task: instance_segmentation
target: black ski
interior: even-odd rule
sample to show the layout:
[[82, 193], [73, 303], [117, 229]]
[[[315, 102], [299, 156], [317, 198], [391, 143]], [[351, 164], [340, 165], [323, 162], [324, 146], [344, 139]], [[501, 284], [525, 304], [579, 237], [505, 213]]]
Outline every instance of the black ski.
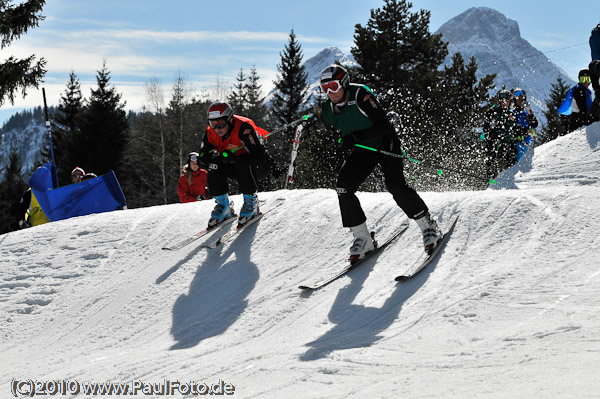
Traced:
[[244, 229], [249, 226], [255, 223], [259, 220], [266, 214], [273, 210], [284, 203], [285, 199], [283, 198], [277, 198], [272, 206], [269, 206], [266, 210], [262, 211], [244, 224], [242, 225], [238, 225], [232, 228], [226, 233], [223, 235], [216, 241], [210, 244], [204, 244], [200, 247], [205, 248], [213, 249], [217, 248], [229, 240], [234, 237]]
[[314, 291], [322, 288], [340, 278], [348, 273], [348, 272], [357, 267], [373, 255], [381, 251], [392, 242], [402, 235], [408, 228], [408, 224], [403, 224], [381, 245], [376, 246], [376, 248], [365, 256], [354, 263], [348, 265], [338, 273], [329, 278], [319, 281], [311, 285], [300, 285], [299, 288], [305, 290], [309, 290]]
[[432, 261], [439, 255], [447, 242], [452, 233], [458, 219], [459, 215], [456, 215], [451, 221], [448, 228], [434, 249], [431, 254], [424, 252], [421, 256], [409, 270], [413, 270], [405, 274], [397, 276], [394, 281], [405, 281], [413, 277], [421, 271]]
[[166, 250], [175, 251], [181, 249], [186, 246], [208, 234], [218, 230], [219, 228], [227, 225], [236, 220], [238, 216], [234, 213], [232, 216], [224, 220], [220, 223], [214, 226], [209, 227], [179, 242], [167, 247], [162, 247], [162, 250]]

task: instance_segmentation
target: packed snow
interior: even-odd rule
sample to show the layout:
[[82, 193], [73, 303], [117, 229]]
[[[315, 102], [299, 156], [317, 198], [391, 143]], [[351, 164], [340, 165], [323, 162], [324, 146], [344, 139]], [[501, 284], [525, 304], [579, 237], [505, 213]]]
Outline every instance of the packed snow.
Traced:
[[[531, 398], [598, 397], [600, 390], [600, 263], [598, 259], [600, 216], [600, 123], [533, 149], [521, 163], [504, 172], [491, 189], [475, 192], [420, 193], [442, 226], [458, 211], [461, 218], [440, 257], [412, 280], [396, 284], [394, 277], [409, 270], [422, 251], [421, 234], [412, 220], [406, 233], [379, 254], [319, 292], [303, 292], [297, 287], [337, 271], [344, 263], [352, 239], [341, 223], [335, 190], [295, 190], [260, 193], [264, 209], [279, 196], [285, 203], [222, 247], [213, 251], [199, 247], [216, 237], [203, 238], [181, 250], [168, 253], [160, 248], [204, 229], [213, 201], [126, 210], [70, 219], [0, 236], [0, 397], [7, 398], [47, 381], [46, 392], [80, 392], [60, 397], [110, 397], [102, 394], [84, 395], [85, 383], [121, 383], [137, 389], [137, 397], [191, 397], [207, 390], [242, 398]], [[381, 240], [407, 220], [388, 193], [359, 193], [370, 226]], [[179, 386], [172, 396], [160, 393], [161, 386]], [[195, 391], [185, 392], [192, 380]], [[238, 208], [242, 198], [234, 196]]]

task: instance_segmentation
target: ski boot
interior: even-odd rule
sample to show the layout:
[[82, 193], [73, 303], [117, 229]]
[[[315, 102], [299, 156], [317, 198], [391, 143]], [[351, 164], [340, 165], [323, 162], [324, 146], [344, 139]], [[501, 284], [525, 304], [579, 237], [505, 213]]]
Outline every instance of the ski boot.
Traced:
[[349, 260], [351, 264], [355, 263], [361, 258], [362, 258], [370, 252], [376, 247], [376, 243], [374, 240], [374, 233], [369, 232], [365, 221], [361, 224], [350, 228], [355, 238], [352, 246], [350, 250], [350, 255]]
[[419, 218], [415, 219], [418, 225], [421, 229], [423, 234], [423, 239], [425, 251], [430, 255], [442, 237], [442, 233], [438, 226], [436, 221], [432, 219], [429, 213], [426, 213], [425, 215]]
[[208, 224], [209, 229], [214, 227], [221, 223], [226, 219], [232, 217], [233, 215], [228, 197], [228, 194], [224, 194], [215, 197], [216, 204], [211, 214]]
[[248, 222], [252, 218], [259, 214], [258, 199], [256, 193], [254, 194], [243, 194], [244, 202], [239, 215], [238, 222], [238, 226], [242, 226]]

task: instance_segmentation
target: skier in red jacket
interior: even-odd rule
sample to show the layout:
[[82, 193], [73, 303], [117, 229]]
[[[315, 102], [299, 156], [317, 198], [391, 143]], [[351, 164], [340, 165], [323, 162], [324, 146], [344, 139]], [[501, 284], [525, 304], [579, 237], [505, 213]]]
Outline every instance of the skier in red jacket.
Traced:
[[232, 107], [226, 102], [217, 101], [210, 105], [207, 111], [208, 126], [201, 144], [200, 161], [208, 166], [208, 188], [215, 199], [216, 205], [209, 220], [208, 226], [213, 227], [234, 214], [228, 196], [229, 189], [228, 178], [237, 179], [239, 190], [243, 195], [244, 203], [239, 213], [238, 224], [243, 225], [260, 212], [257, 199], [258, 182], [269, 173], [269, 157], [262, 143], [261, 133], [269, 133], [257, 126], [251, 119], [234, 114]]

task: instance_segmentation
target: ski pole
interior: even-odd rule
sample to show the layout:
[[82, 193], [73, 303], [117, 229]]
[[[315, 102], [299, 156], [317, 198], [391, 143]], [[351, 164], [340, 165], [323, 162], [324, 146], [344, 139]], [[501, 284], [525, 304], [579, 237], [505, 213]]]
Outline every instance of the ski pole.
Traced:
[[267, 135], [263, 136], [263, 138], [267, 138], [272, 135], [276, 133], [278, 133], [287, 129], [287, 128], [294, 127], [299, 124], [309, 119], [312, 115], [308, 114], [304, 115], [300, 118], [290, 122], [268, 133]]
[[[303, 122], [308, 119], [311, 115], [308, 114], [304, 115], [300, 118], [286, 124], [274, 130], [263, 136], [261, 137], [265, 139], [274, 134], [285, 130], [288, 128], [293, 127]], [[241, 146], [234, 149], [222, 153], [222, 156], [226, 158], [230, 155], [230, 152], [232, 154], [241, 149], [245, 147], [246, 146]]]
[[52, 163], [54, 167], [53, 168], [53, 188], [58, 188], [58, 180], [57, 171], [52, 140], [52, 135], [51, 126], [46, 98], [45, 88], [42, 88], [43, 100], [44, 103], [45, 121], [47, 132], [47, 136], [49, 141], [49, 145]]
[[[405, 155], [404, 151], [402, 149], [403, 155], [397, 154], [389, 151], [381, 150], [366, 146], [358, 144], [354, 144], [354, 146], [368, 150], [380, 153], [384, 155], [392, 156], [394, 157], [406, 159], [421, 166], [430, 168], [437, 169], [437, 175], [443, 175], [443, 170], [436, 166], [423, 164], [423, 161], [415, 159], [410, 158]], [[482, 177], [466, 173], [453, 169], [449, 168], [445, 168], [446, 170], [456, 172], [461, 174], [479, 179]], [[497, 182], [490, 178], [489, 183], [492, 184], [497, 184]]]

